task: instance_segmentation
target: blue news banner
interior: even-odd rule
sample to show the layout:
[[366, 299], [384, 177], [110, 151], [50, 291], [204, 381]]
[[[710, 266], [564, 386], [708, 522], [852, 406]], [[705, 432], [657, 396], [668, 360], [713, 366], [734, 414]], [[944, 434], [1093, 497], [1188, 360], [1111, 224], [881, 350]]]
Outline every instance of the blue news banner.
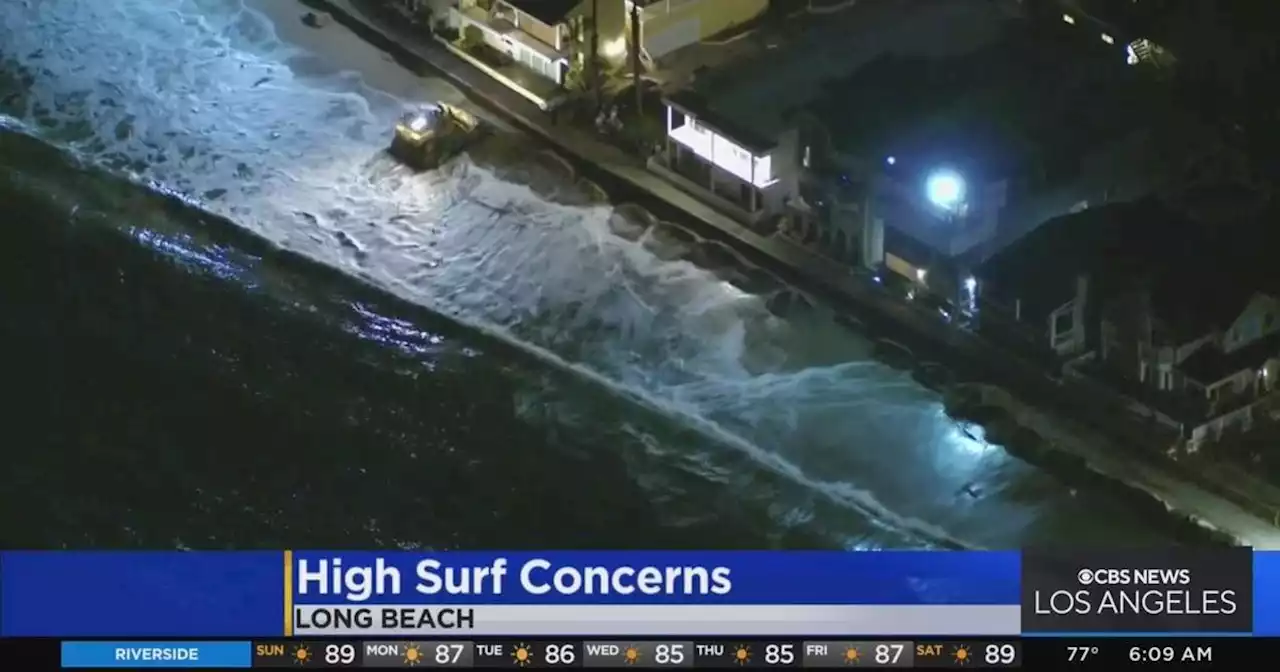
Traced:
[[[998, 652], [1041, 634], [1084, 641], [1121, 634], [1152, 637], [1152, 656], [1165, 656], [1165, 643], [1196, 637], [1280, 636], [1280, 553], [1240, 551], [1030, 555], [1013, 552], [671, 552], [422, 553], [318, 552], [0, 552], [0, 636], [10, 649], [19, 638], [120, 639], [129, 641], [62, 641], [58, 655], [63, 667], [169, 668], [190, 667], [240, 668], [263, 664], [264, 650], [295, 657], [307, 642], [358, 649], [369, 640], [465, 642], [469, 661], [480, 665], [487, 650], [510, 664], [524, 643], [578, 636], [584, 647], [604, 652], [603, 642], [633, 642], [630, 648], [608, 645], [628, 656], [676, 637], [701, 654], [718, 649], [762, 663], [771, 650], [773, 666], [788, 666], [779, 653], [787, 641], [795, 662], [822, 655], [857, 655], [859, 647], [882, 652], [891, 644], [908, 653], [905, 666], [929, 666], [929, 655], [952, 656], [967, 646]], [[1137, 649], [1108, 642], [1081, 645], [1081, 655], [1121, 663]], [[767, 652], [751, 654], [741, 642], [773, 637]], [[993, 658], [1007, 666], [1021, 664], [1020, 654]], [[1106, 609], [1135, 612], [1119, 618]]]

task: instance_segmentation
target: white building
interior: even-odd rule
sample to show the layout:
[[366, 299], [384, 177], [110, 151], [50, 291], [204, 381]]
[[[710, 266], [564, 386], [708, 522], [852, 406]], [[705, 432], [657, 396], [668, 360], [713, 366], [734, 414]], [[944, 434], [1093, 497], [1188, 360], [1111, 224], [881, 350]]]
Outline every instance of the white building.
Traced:
[[742, 218], [753, 221], [768, 213], [781, 211], [798, 190], [799, 171], [795, 130], [788, 130], [773, 138], [755, 135], [744, 129], [730, 130], [733, 122], [717, 117], [698, 102], [695, 94], [687, 93], [669, 97], [666, 101], [667, 146], [665, 163], [657, 167], [671, 178], [706, 195], [739, 213]]

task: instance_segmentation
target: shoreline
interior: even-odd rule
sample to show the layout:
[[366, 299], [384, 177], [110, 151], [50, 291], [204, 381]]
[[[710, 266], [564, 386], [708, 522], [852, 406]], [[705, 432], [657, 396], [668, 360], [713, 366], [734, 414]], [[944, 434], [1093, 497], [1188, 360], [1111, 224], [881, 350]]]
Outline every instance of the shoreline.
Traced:
[[[281, 32], [281, 39], [292, 43], [282, 32], [317, 31], [302, 24], [299, 16], [308, 8], [327, 13], [361, 39], [389, 54], [389, 59], [415, 73], [436, 73], [477, 103], [508, 120], [530, 136], [552, 147], [574, 166], [609, 178], [605, 190], [633, 193], [659, 217], [681, 223], [689, 221], [731, 245], [802, 288], [818, 287], [818, 293], [843, 308], [853, 305], [859, 321], [876, 325], [872, 330], [884, 335], [872, 340], [904, 340], [922, 365], [939, 352], [958, 374], [975, 382], [1022, 392], [1027, 386], [1027, 372], [1011, 373], [982, 360], [1010, 356], [989, 347], [977, 348], [959, 333], [938, 333], [907, 307], [883, 307], [845, 288], [816, 272], [803, 272], [806, 251], [795, 249], [788, 255], [778, 255], [779, 242], [759, 237], [735, 222], [742, 231], [729, 230], [724, 223], [708, 221], [708, 215], [719, 215], [706, 206], [684, 207], [692, 198], [664, 181], [665, 189], [655, 191], [650, 180], [660, 180], [631, 156], [617, 157], [622, 151], [595, 140], [596, 148], [585, 147], [576, 129], [552, 126], [539, 109], [535, 117], [510, 100], [502, 100], [502, 85], [477, 72], [482, 81], [464, 75], [470, 66], [423, 35], [391, 35], [398, 27], [380, 26], [377, 17], [367, 16], [348, 0], [298, 0], [297, 4], [250, 0], [245, 3], [277, 23], [292, 21], [298, 28]], [[1280, 548], [1280, 532], [1267, 520], [1203, 484], [1176, 474], [1176, 463], [1164, 465], [1132, 456], [1135, 447], [1118, 447], [1108, 437], [1070, 425], [1079, 421], [1066, 412], [1054, 417], [1019, 401], [1021, 408], [1007, 409], [1016, 417], [1032, 416], [1055, 426], [1051, 434], [1072, 435], [1071, 440], [1054, 440], [1048, 451], [1080, 461], [1089, 471], [1116, 485], [1154, 499], [1172, 514], [1172, 518], [1234, 538], [1238, 543]], [[666, 207], [653, 208], [648, 201], [656, 201]], [[650, 179], [639, 181], [636, 171]], [[1053, 475], [1055, 470], [1036, 464]], [[508, 90], [507, 98], [519, 96]], [[260, 8], [269, 3], [271, 11]]]

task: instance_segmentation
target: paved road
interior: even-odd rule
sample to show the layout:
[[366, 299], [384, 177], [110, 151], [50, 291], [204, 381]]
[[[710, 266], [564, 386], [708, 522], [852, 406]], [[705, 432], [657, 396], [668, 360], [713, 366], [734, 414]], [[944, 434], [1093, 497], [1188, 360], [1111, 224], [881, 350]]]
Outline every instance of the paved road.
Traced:
[[709, 231], [742, 248], [745, 253], [820, 291], [824, 298], [853, 312], [858, 318], [923, 355], [948, 356], [964, 376], [1017, 391], [1019, 399], [1071, 415], [1073, 420], [1026, 408], [1040, 422], [1061, 428], [1050, 437], [1059, 448], [1083, 457], [1102, 473], [1140, 486], [1164, 500], [1171, 508], [1195, 516], [1246, 544], [1259, 548], [1280, 549], [1280, 529], [1272, 525], [1272, 514], [1258, 514], [1256, 502], [1248, 508], [1232, 500], [1246, 501], [1246, 493], [1236, 492], [1230, 483], [1208, 481], [1209, 475], [1184, 474], [1158, 452], [1145, 425], [1120, 422], [1113, 409], [1099, 405], [1087, 392], [1051, 381], [1041, 367], [1020, 358], [970, 332], [956, 329], [882, 292], [852, 272], [849, 267], [779, 239], [763, 237], [647, 170], [636, 157], [598, 140], [591, 132], [555, 124], [531, 103], [437, 45], [427, 41], [412, 27], [383, 21], [361, 11], [361, 0], [300, 0], [307, 4], [332, 13], [357, 34], [396, 55], [433, 69], [529, 131], [549, 141], [579, 160], [599, 167], [625, 185], [662, 201], [685, 218], [694, 217]]

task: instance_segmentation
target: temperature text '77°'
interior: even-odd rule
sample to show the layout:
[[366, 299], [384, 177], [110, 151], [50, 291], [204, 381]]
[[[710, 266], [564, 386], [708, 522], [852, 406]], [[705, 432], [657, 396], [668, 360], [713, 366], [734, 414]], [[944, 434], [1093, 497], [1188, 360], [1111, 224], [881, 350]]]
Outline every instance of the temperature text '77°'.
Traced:
[[1099, 652], [1099, 648], [1095, 646], [1066, 646], [1067, 662], [1085, 662], [1090, 658], [1096, 656]]

